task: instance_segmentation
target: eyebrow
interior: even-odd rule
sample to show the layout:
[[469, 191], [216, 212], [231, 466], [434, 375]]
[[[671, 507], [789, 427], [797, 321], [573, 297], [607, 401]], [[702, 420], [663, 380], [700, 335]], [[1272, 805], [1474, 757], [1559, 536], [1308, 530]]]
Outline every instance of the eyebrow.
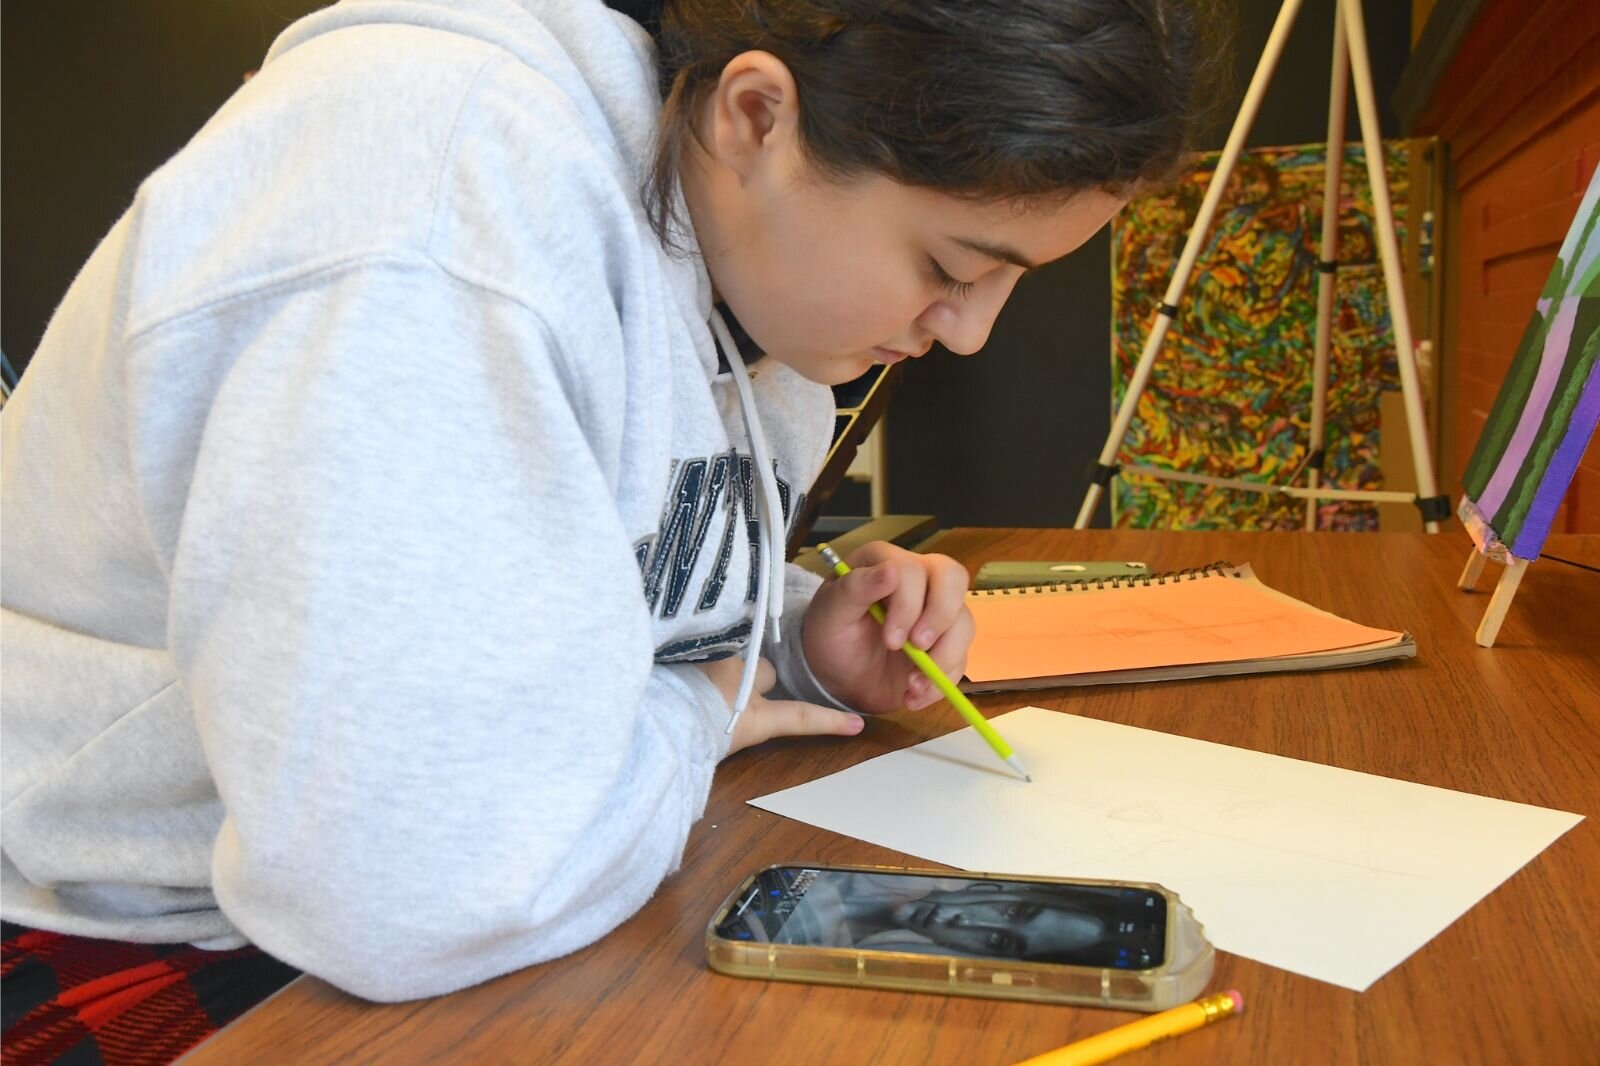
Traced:
[[1019, 252], [1009, 246], [967, 237], [955, 237], [951, 239], [957, 244], [997, 261], [1009, 263], [1030, 271], [1036, 269], [1037, 265], [1031, 262]]

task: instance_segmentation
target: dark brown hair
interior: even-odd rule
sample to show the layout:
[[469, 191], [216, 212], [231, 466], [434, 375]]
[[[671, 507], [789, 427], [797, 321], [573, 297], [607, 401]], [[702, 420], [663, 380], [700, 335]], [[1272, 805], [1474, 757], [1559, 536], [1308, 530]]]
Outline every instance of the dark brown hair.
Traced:
[[663, 106], [660, 135], [644, 198], [653, 227], [668, 243], [678, 167], [702, 103], [731, 59], [747, 50], [768, 51], [787, 65], [797, 83], [801, 147], [822, 174], [842, 181], [874, 172], [906, 184], [977, 200], [1032, 202], [1099, 188], [1119, 193], [1170, 175], [1186, 153], [1211, 85], [1226, 67], [1221, 20], [1206, 0], [666, 0], [659, 27]]

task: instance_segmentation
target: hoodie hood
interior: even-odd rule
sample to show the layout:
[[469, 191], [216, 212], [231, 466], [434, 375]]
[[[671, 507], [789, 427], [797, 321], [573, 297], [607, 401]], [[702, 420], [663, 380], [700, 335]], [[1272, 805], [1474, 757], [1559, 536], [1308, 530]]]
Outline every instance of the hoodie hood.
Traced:
[[660, 105], [653, 41], [640, 23], [597, 2], [559, 0], [346, 0], [291, 25], [276, 41], [265, 58], [268, 63], [314, 39], [349, 27], [374, 24], [409, 25], [456, 33], [495, 45], [550, 80], [581, 114], [583, 125], [591, 131], [608, 130], [620, 163], [640, 181], [649, 171]]
[[[550, 80], [579, 113], [583, 126], [594, 134], [602, 130], [615, 154], [613, 163], [641, 190], [652, 164], [660, 106], [654, 41], [638, 21], [599, 3], [552, 0], [462, 0], [447, 3], [424, 0], [347, 0], [295, 24], [276, 41], [267, 58], [268, 64], [312, 40], [352, 27], [376, 24], [411, 25], [460, 34], [494, 45]], [[781, 640], [779, 621], [784, 609], [784, 519], [766, 439], [740, 351], [723, 321], [712, 312], [709, 276], [696, 252], [693, 299], [725, 352], [746, 429], [760, 495], [756, 603], [744, 656], [746, 667], [727, 729], [730, 733], [750, 697], [763, 640]], [[709, 376], [717, 372], [715, 354], [709, 350], [702, 355]], [[694, 249], [693, 233], [684, 233], [682, 245]]]

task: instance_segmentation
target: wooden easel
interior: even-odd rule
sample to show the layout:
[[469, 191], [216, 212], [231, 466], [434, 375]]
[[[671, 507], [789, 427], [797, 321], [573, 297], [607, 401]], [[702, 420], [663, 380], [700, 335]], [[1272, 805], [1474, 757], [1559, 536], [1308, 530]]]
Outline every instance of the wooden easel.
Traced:
[[[1492, 647], [1519, 585], [1530, 561], [1506, 554], [1496, 560], [1504, 564], [1505, 569], [1496, 585], [1488, 607], [1476, 631], [1475, 640], [1480, 647]], [[1458, 581], [1458, 588], [1467, 592], [1475, 591], [1478, 580], [1490, 555], [1474, 548]]]
[[[1303, 0], [1284, 0], [1224, 147], [1095, 467], [1073, 528], [1087, 529], [1104, 490], [1121, 470], [1141, 476], [1305, 499], [1306, 530], [1315, 530], [1316, 501], [1331, 499], [1414, 503], [1421, 512], [1427, 532], [1434, 533], [1449, 515], [1449, 500], [1437, 493], [1387, 180], [1361, 0], [1336, 0], [1329, 114], [1311, 421], [1307, 460], [1300, 468], [1308, 473], [1308, 486], [1272, 485], [1235, 478], [1220, 478], [1142, 465], [1119, 466], [1115, 463], [1167, 332], [1177, 317], [1179, 304], [1224, 191]], [[1339, 184], [1344, 155], [1345, 103], [1352, 72], [1374, 210], [1374, 225], [1386, 287], [1418, 493], [1321, 488], [1328, 361], [1337, 252]]]

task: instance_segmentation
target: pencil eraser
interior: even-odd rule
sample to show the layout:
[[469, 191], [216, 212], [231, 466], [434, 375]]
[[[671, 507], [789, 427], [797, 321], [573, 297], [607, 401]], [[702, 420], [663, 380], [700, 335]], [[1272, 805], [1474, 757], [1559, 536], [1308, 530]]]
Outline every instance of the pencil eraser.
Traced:
[[1234, 1013], [1242, 1013], [1244, 1006], [1242, 994], [1236, 990], [1230, 989], [1225, 993], [1232, 1001]]

